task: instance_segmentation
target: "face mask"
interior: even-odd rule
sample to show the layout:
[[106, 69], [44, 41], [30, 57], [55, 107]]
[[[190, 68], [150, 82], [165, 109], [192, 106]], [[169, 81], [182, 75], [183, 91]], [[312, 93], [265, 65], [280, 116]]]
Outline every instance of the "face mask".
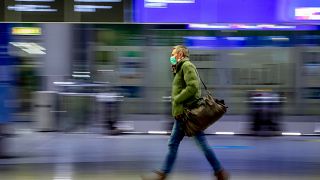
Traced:
[[171, 56], [170, 59], [171, 64], [174, 65], [178, 62], [177, 61], [175, 57], [173, 56]]

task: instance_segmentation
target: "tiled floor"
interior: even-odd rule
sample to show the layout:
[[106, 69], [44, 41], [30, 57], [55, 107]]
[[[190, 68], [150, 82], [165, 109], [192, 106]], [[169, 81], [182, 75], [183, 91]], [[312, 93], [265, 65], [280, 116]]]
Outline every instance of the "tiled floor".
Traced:
[[[0, 160], [0, 180], [87, 180], [103, 180], [108, 179], [131, 180], [140, 179], [140, 175], [151, 171], [160, 167], [166, 153], [168, 136], [164, 135], [137, 135], [105, 136], [98, 134], [76, 134], [54, 133], [40, 133], [31, 131], [9, 139], [7, 151], [17, 158]], [[319, 137], [257, 137], [235, 136], [207, 136], [209, 143], [223, 164], [231, 173], [232, 179], [237, 180], [313, 180], [320, 180], [320, 144]], [[181, 144], [176, 164], [170, 179], [175, 180], [201, 180], [212, 179], [212, 170], [201, 152], [191, 138], [185, 138]]]

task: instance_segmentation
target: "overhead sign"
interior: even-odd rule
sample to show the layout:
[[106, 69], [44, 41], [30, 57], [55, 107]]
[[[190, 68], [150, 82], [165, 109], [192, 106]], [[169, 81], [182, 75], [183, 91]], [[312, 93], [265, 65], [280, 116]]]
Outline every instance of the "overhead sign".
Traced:
[[41, 35], [41, 28], [37, 27], [13, 27], [11, 31], [11, 34], [14, 35]]
[[264, 0], [266, 1], [258, 0], [135, 0], [134, 3], [134, 21], [141, 23], [190, 23], [203, 24], [226, 23], [260, 24], [278, 24], [291, 22], [298, 23], [304, 22], [309, 23], [320, 22], [320, 0]]
[[134, 13], [133, 17], [135, 22], [150, 23], [275, 23], [277, 10], [276, 8], [278, 0], [269, 0], [265, 1], [253, 0], [181, 0], [135, 0], [134, 3]]
[[124, 16], [123, 0], [0, 0], [0, 21], [13, 22], [123, 22]]
[[297, 20], [320, 20], [320, 7], [305, 7], [301, 8], [295, 8], [295, 16]]
[[317, 25], [320, 21], [320, 1], [318, 0], [282, 0], [279, 4], [278, 14], [279, 20], [286, 22], [305, 23], [317, 23]]

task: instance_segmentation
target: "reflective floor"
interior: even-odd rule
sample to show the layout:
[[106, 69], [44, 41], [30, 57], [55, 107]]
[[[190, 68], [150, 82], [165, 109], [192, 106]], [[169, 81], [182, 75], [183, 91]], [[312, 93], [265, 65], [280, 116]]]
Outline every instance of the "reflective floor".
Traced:
[[[167, 149], [168, 135], [134, 135], [106, 136], [98, 134], [64, 133], [51, 133], [25, 132], [20, 135], [8, 139], [7, 150], [14, 158], [0, 160], [0, 180], [8, 180], [47, 180], [77, 180], [110, 179], [129, 180], [140, 179], [140, 175], [147, 173], [160, 167], [164, 159]], [[320, 137], [295, 136], [265, 137], [231, 136], [207, 136], [209, 143], [225, 167], [231, 174], [231, 179], [248, 180], [266, 179], [313, 180], [320, 179]], [[185, 138], [181, 144], [176, 164], [172, 174], [169, 179], [194, 180], [201, 180], [212, 179], [212, 171], [204, 156], [195, 144], [192, 138]]]

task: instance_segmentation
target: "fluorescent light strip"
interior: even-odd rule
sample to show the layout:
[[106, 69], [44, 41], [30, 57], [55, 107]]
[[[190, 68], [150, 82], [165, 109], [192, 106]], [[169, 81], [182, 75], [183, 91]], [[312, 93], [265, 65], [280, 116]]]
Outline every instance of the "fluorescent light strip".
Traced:
[[33, 12], [55, 12], [58, 10], [56, 9], [50, 9], [50, 6], [44, 5], [17, 5], [13, 6], [8, 6], [7, 9], [10, 10], [18, 11]]
[[79, 77], [90, 78], [90, 75], [74, 75], [73, 73], [72, 77]]
[[293, 136], [300, 136], [303, 135], [299, 132], [282, 132], [282, 135]]
[[106, 6], [92, 5], [75, 5], [75, 8], [78, 9], [110, 9], [113, 7], [111, 6]]
[[270, 39], [274, 40], [272, 41], [289, 41], [289, 38], [281, 37], [275, 37]]
[[90, 72], [85, 72], [75, 71], [72, 73], [77, 74], [90, 74]]
[[246, 25], [244, 24], [226, 24], [222, 25], [216, 24], [199, 24], [191, 23], [190, 25], [189, 23], [189, 28], [196, 28], [213, 29], [296, 29], [296, 26], [276, 25], [270, 24]]
[[167, 8], [167, 4], [165, 3], [145, 3], [144, 6], [146, 8]]
[[104, 97], [107, 98], [122, 98], [125, 96], [120, 96], [112, 95], [114, 96], [110, 95], [105, 95], [101, 94], [103, 95], [97, 95], [102, 98]]
[[193, 28], [203, 28], [218, 29], [226, 29], [230, 28], [229, 25], [215, 25], [201, 24], [192, 24], [194, 23], [188, 25], [190, 26], [188, 27]]
[[74, 7], [74, 11], [79, 12], [96, 12], [97, 9], [110, 9], [113, 7], [111, 6], [102, 6], [86, 5], [75, 5]]
[[189, 3], [195, 3], [195, 0], [145, 0], [145, 3], [180, 3], [184, 4]]
[[123, 0], [75, 0], [75, 2], [89, 2], [87, 3], [92, 2], [107, 2], [105, 3], [112, 2], [120, 2]]
[[128, 134], [145, 134], [143, 132], [139, 132], [129, 131], [125, 131], [121, 133]]
[[247, 39], [246, 37], [226, 37], [227, 40], [234, 41], [243, 41]]
[[50, 8], [50, 6], [46, 5], [26, 5], [18, 4], [14, 6], [8, 6], [8, 8], [33, 8], [31, 9], [36, 8]]
[[76, 83], [73, 82], [53, 82], [53, 84], [60, 85], [71, 85]]
[[215, 37], [199, 36], [189, 36], [185, 37], [185, 39], [198, 40], [217, 40], [217, 38]]
[[114, 72], [114, 70], [96, 70], [99, 72]]
[[234, 135], [236, 133], [232, 132], [215, 132], [215, 134], [220, 135]]
[[169, 132], [165, 131], [148, 131], [148, 134], [167, 134]]

